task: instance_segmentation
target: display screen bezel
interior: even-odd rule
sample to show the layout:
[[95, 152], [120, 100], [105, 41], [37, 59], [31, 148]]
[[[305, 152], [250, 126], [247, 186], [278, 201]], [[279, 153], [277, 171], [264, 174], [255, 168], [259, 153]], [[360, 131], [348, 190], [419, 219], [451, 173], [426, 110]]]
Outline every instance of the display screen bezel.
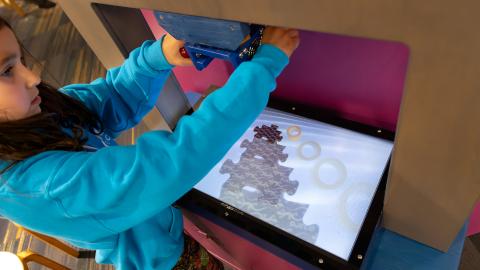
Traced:
[[[317, 267], [321, 269], [356, 269], [360, 267], [376, 226], [382, 213], [385, 191], [390, 161], [390, 157], [386, 164], [377, 188], [348, 260], [339, 257], [325, 250], [294, 236], [243, 211], [194, 188], [178, 201], [179, 205], [200, 214], [207, 211], [215, 217], [212, 221], [218, 223], [225, 221], [237, 227], [247, 231], [251, 234], [264, 240], [271, 244], [280, 248], [308, 263], [313, 267]], [[267, 107], [336, 126], [393, 142], [394, 138], [394, 132], [367, 125], [341, 118], [332, 112], [317, 109], [304, 104], [299, 104], [281, 99], [271, 98]]]

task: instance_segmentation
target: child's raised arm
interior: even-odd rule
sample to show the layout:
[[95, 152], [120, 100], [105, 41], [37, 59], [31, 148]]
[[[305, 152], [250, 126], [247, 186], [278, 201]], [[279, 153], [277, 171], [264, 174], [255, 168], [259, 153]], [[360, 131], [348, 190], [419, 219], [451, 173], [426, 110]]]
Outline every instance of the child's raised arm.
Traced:
[[121, 132], [136, 125], [153, 107], [167, 78], [173, 66], [178, 65], [182, 66], [191, 65], [191, 61], [180, 56], [178, 49], [183, 46], [183, 42], [175, 40], [172, 36], [167, 35], [157, 41], [146, 41], [138, 48], [132, 51], [129, 56], [121, 66], [108, 70], [105, 78], [100, 78], [89, 84], [75, 84], [66, 86], [60, 89], [64, 93], [82, 101], [88, 108], [98, 114], [107, 131], [110, 135], [115, 136]]
[[[169, 206], [189, 190], [208, 173], [245, 131], [265, 107], [270, 93], [276, 86], [275, 79], [288, 63], [288, 56], [295, 48], [289, 45], [290, 51], [268, 44], [261, 46], [252, 61], [242, 63], [231, 76], [226, 85], [206, 98], [200, 108], [193, 115], [183, 117], [179, 122], [174, 132], [158, 131], [147, 132], [138, 139], [136, 145], [107, 147], [95, 152], [76, 152], [50, 151], [33, 157], [13, 168], [7, 175], [19, 183], [36, 181], [41, 183], [48, 178], [48, 184], [44, 186], [46, 193], [44, 199], [55, 201], [62, 208], [64, 216], [72, 219], [81, 218], [89, 218], [112, 231], [120, 232], [138, 224]], [[51, 172], [38, 175], [31, 172], [48, 170]], [[298, 46], [298, 36], [291, 36], [297, 39]]]

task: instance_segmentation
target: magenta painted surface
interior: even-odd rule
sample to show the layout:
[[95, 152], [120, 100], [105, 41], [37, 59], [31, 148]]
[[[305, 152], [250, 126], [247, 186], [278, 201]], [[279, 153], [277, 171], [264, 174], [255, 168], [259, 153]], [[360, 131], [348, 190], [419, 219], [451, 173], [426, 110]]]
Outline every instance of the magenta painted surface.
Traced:
[[[193, 214], [197, 220], [201, 221], [201, 226], [209, 231], [215, 232], [215, 238], [219, 242], [213, 245], [212, 244], [212, 239], [207, 237], [195, 237], [202, 245], [208, 247], [207, 249], [216, 255], [223, 254], [216, 257], [228, 262], [229, 266], [234, 269], [264, 269], [287, 270], [299, 270], [298, 267], [265, 250], [245, 239], [229, 231], [198, 215]], [[198, 235], [198, 227], [184, 216], [185, 231], [191, 234]], [[205, 232], [199, 233], [205, 235]]]
[[[289, 65], [278, 79], [278, 85], [275, 96], [329, 110], [345, 118], [371, 125], [391, 130], [395, 130], [400, 106], [408, 60], [409, 51], [407, 47], [400, 43], [350, 37], [321, 33], [302, 31], [301, 36], [302, 43], [293, 56]], [[232, 71], [230, 64], [222, 61], [217, 61], [208, 67], [206, 71], [199, 72], [192, 68], [176, 68], [174, 72], [184, 90], [202, 92], [212, 84], [222, 86]], [[165, 32], [157, 24], [152, 11], [143, 11], [145, 17], [156, 37], [160, 36]]]
[[217, 243], [214, 239], [217, 239], [216, 236], [209, 235], [204, 231], [206, 227], [199, 228], [200, 224], [196, 224], [184, 216], [183, 220], [184, 222], [184, 230], [187, 234], [198, 242], [211, 254], [221, 261], [231, 269], [237, 270], [248, 269], [239, 262], [224, 248]]
[[153, 11], [145, 9], [141, 9], [141, 11], [146, 21], [150, 28], [156, 39], [158, 39], [166, 33], [164, 29], [158, 25], [154, 16]]
[[289, 65], [278, 80], [278, 89], [274, 92], [275, 96], [316, 106], [324, 109], [331, 110], [337, 114], [352, 120], [391, 130], [395, 130], [400, 106], [408, 60], [408, 48], [400, 43], [389, 42], [310, 32], [301, 32], [302, 41], [300, 46], [292, 57]]
[[469, 236], [475, 234], [480, 233], [480, 202], [478, 202], [475, 207], [471, 215], [469, 224], [467, 232], [467, 236]]

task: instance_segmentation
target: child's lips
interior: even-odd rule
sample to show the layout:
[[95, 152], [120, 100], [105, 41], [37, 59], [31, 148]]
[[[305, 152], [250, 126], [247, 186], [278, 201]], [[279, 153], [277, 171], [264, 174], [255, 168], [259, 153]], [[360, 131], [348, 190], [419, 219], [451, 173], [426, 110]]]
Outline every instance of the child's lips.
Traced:
[[37, 96], [32, 100], [31, 105], [36, 105], [40, 103], [41, 101], [41, 97], [39, 96]]

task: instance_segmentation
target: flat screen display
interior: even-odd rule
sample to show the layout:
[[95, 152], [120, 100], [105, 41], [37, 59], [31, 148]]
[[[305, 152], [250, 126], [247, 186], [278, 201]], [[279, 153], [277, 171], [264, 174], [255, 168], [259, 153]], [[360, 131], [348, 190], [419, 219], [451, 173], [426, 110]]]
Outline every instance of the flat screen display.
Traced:
[[393, 142], [270, 108], [267, 107], [224, 157], [194, 188], [240, 210], [343, 259], [348, 260], [388, 161], [393, 147]]

